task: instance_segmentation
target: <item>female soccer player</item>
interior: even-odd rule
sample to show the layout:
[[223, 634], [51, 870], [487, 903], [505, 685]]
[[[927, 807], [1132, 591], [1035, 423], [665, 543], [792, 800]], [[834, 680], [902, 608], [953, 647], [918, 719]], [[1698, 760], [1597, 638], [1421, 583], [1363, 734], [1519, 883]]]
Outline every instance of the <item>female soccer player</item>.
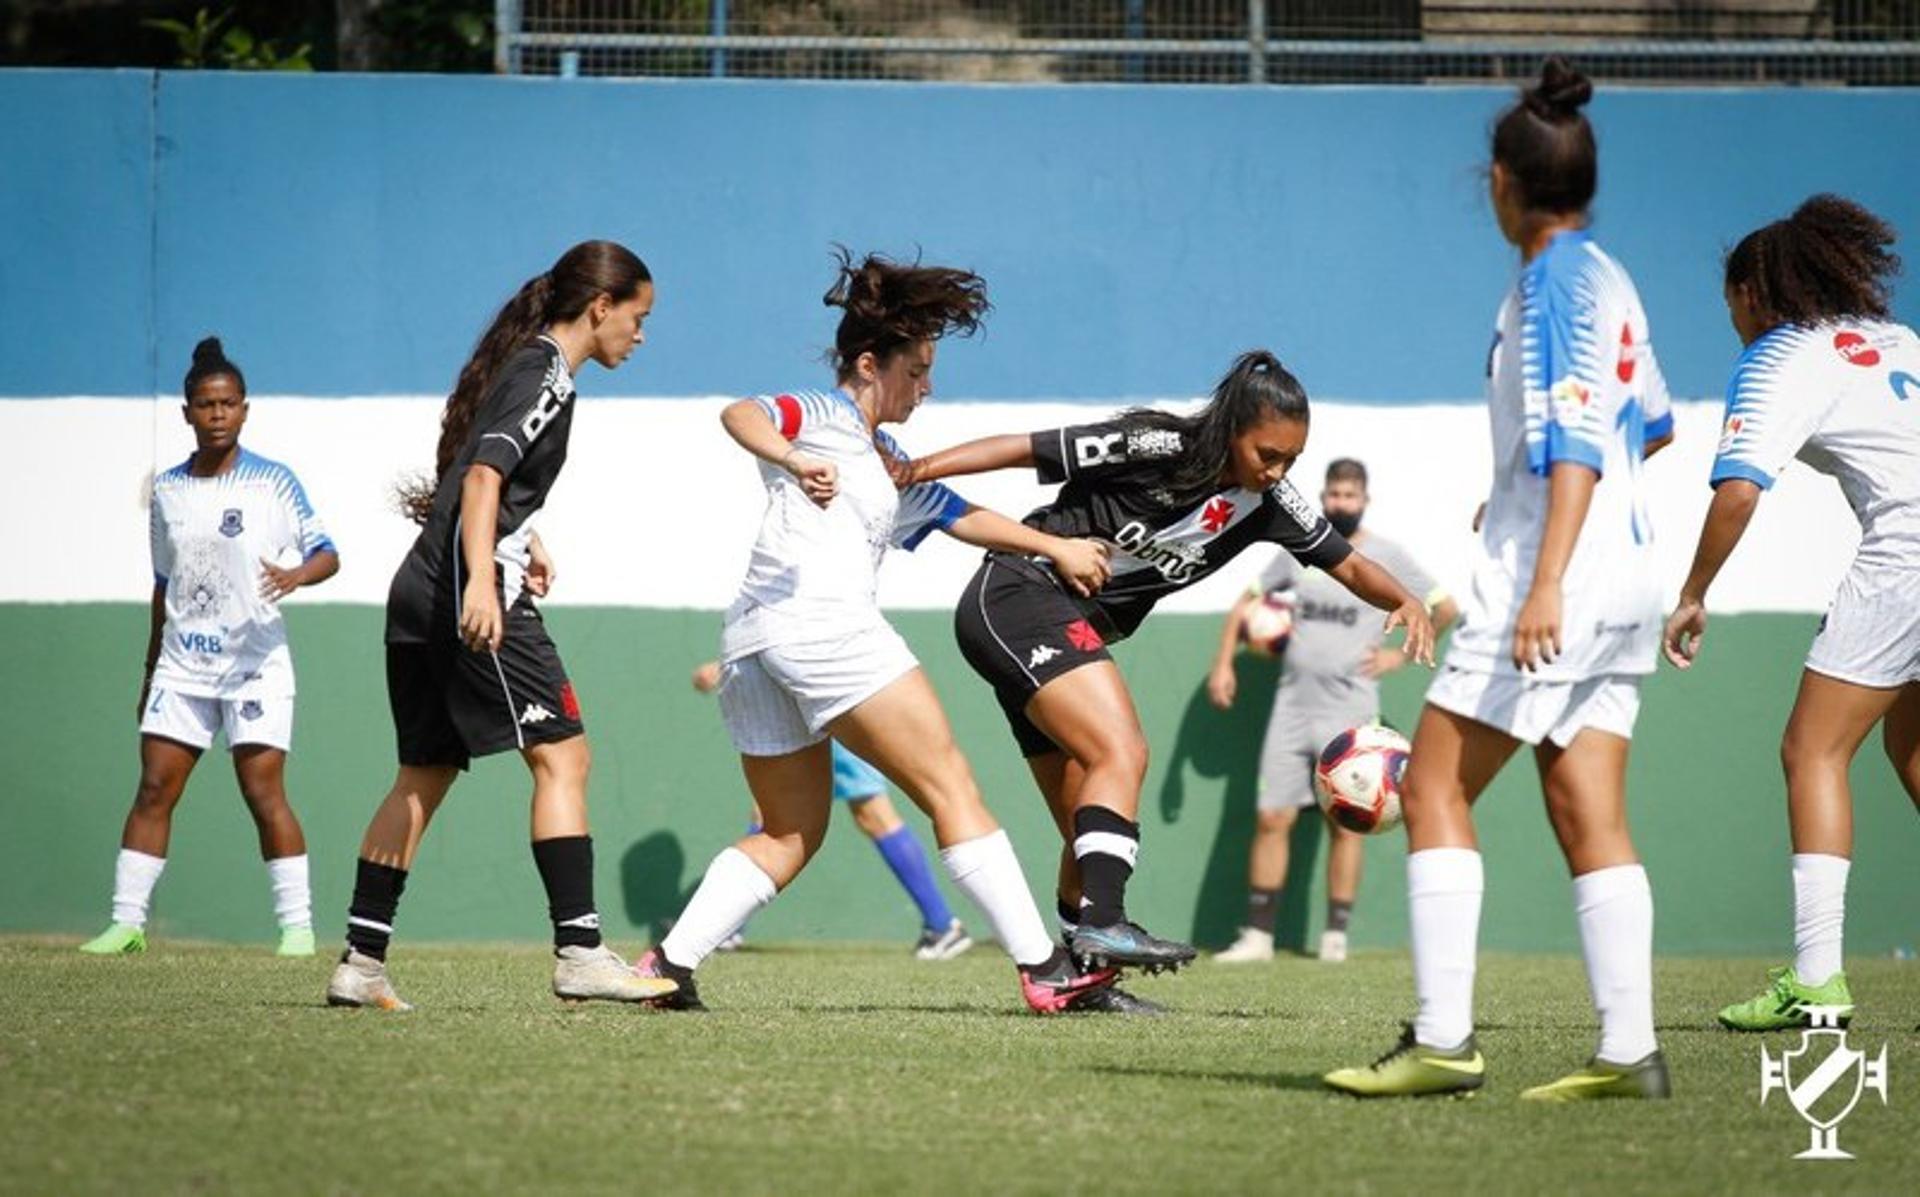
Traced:
[[165, 866], [173, 812], [201, 752], [224, 732], [243, 797], [257, 827], [280, 928], [279, 956], [313, 955], [308, 861], [302, 829], [286, 798], [283, 769], [293, 733], [294, 674], [279, 600], [301, 587], [318, 584], [337, 573], [339, 556], [291, 469], [243, 450], [238, 442], [248, 414], [244, 376], [213, 336], [199, 342], [184, 381], [184, 417], [195, 433], [196, 450], [185, 462], [156, 476], [151, 491], [151, 544], [154, 573], [149, 636], [140, 701], [141, 777], [116, 864], [111, 925], [79, 950], [100, 955], [142, 952], [151, 895]]
[[1522, 257], [1520, 276], [1500, 307], [1487, 379], [1495, 472], [1463, 616], [1417, 727], [1401, 796], [1408, 835], [1408, 887], [1418, 1015], [1397, 1046], [1370, 1067], [1337, 1070], [1324, 1078], [1331, 1087], [1362, 1096], [1435, 1094], [1473, 1090], [1484, 1083], [1484, 1063], [1473, 1039], [1472, 990], [1483, 879], [1470, 806], [1521, 744], [1531, 744], [1549, 816], [1568, 866], [1601, 1038], [1589, 1066], [1522, 1095], [1537, 1100], [1667, 1096], [1669, 1075], [1654, 1038], [1651, 971], [1652, 899], [1626, 825], [1625, 772], [1641, 677], [1652, 670], [1658, 639], [1660, 594], [1640, 477], [1642, 458], [1671, 438], [1670, 408], [1649, 347], [1647, 319], [1628, 274], [1585, 230], [1598, 167], [1593, 131], [1581, 111], [1593, 91], [1587, 79], [1553, 58], [1494, 126], [1490, 187], [1497, 226]]
[[650, 272], [636, 255], [612, 241], [587, 241], [568, 249], [550, 270], [526, 282], [481, 336], [444, 408], [434, 484], [402, 495], [422, 531], [393, 579], [387, 607], [387, 681], [399, 757], [398, 776], [362, 839], [344, 954], [326, 991], [329, 1004], [405, 1010], [386, 974], [385, 960], [397, 906], [422, 835], [455, 779], [473, 757], [517, 749], [532, 773], [532, 851], [549, 899], [556, 958], [552, 987], [561, 999], [637, 1001], [672, 990], [671, 982], [638, 978], [602, 941], [593, 892], [593, 859], [586, 808], [589, 750], [573, 686], [532, 600], [548, 593], [555, 570], [531, 525], [564, 463], [574, 413], [575, 373], [588, 359], [614, 370], [639, 346], [655, 294]]
[[[1382, 644], [1379, 621], [1368, 618], [1352, 595], [1321, 570], [1300, 570], [1289, 553], [1280, 552], [1244, 597], [1228, 613], [1208, 681], [1209, 700], [1223, 711], [1232, 705], [1238, 688], [1233, 659], [1247, 615], [1270, 591], [1294, 592], [1293, 625], [1261, 751], [1256, 821], [1250, 852], [1247, 917], [1234, 944], [1212, 957], [1220, 963], [1250, 963], [1273, 959], [1275, 916], [1288, 872], [1290, 835], [1301, 811], [1316, 809], [1313, 775], [1322, 748], [1342, 731], [1379, 718], [1379, 678], [1406, 665], [1405, 652]], [[1427, 604], [1438, 636], [1457, 617], [1457, 606], [1405, 548], [1361, 527], [1369, 503], [1367, 467], [1354, 458], [1338, 458], [1328, 464], [1321, 496], [1322, 511], [1335, 530], [1383, 565]], [[1327, 919], [1319, 942], [1318, 958], [1333, 963], [1347, 959], [1347, 932], [1359, 885], [1363, 860], [1363, 836], [1328, 820]]]
[[1882, 724], [1885, 749], [1911, 799], [1920, 803], [1920, 411], [1920, 338], [1888, 317], [1895, 231], [1858, 204], [1823, 194], [1740, 240], [1725, 264], [1725, 300], [1744, 349], [1728, 389], [1726, 422], [1710, 478], [1715, 491], [1688, 578], [1665, 628], [1666, 657], [1678, 667], [1689, 668], [1705, 637], [1707, 590], [1744, 533], [1762, 493], [1795, 457], [1838, 481], [1862, 528], [1862, 541], [1811, 646], [1782, 745], [1791, 832], [1795, 956], [1757, 997], [1719, 1011], [1721, 1024], [1735, 1030], [1761, 1031], [1808, 1025], [1808, 1005], [1852, 1007], [1842, 961], [1845, 891], [1852, 847], [1851, 760], [1876, 723]]
[[1385, 627], [1407, 626], [1407, 653], [1431, 663], [1431, 624], [1424, 605], [1382, 568], [1355, 551], [1285, 478], [1308, 438], [1309, 400], [1298, 382], [1270, 352], [1254, 351], [1237, 359], [1205, 408], [1188, 417], [1140, 408], [1106, 422], [968, 442], [914, 462], [913, 478], [926, 480], [1012, 467], [1036, 468], [1042, 482], [1064, 483], [1053, 502], [1026, 517], [1030, 525], [1056, 535], [1093, 536], [1113, 545], [1112, 580], [1097, 595], [1078, 593], [1047, 563], [1016, 553], [990, 553], [964, 592], [956, 612], [956, 635], [965, 658], [992, 687], [1066, 843], [1059, 874], [1059, 913], [1070, 951], [1084, 963], [1176, 968], [1194, 957], [1193, 947], [1153, 936], [1128, 919], [1124, 895], [1139, 849], [1138, 809], [1148, 750], [1131, 695], [1106, 646], [1133, 633], [1159, 599], [1207, 577], [1255, 542], [1276, 542], [1305, 564], [1324, 568], [1350, 591], [1389, 614]]
[[876, 569], [890, 544], [912, 549], [936, 528], [970, 544], [1041, 554], [1082, 590], [1096, 589], [1108, 576], [1104, 546], [1048, 535], [967, 503], [941, 485], [895, 486], [905, 456], [880, 426], [905, 421], [931, 391], [936, 340], [950, 332], [972, 333], [988, 307], [983, 280], [968, 271], [895, 263], [874, 254], [856, 264], [842, 250], [839, 275], [824, 301], [843, 310], [833, 352], [837, 389], [741, 400], [723, 411], [723, 426], [757, 460], [769, 500], [738, 601], [726, 612], [719, 703], [764, 826], [718, 854], [672, 931], [636, 967], [643, 975], [677, 980], [680, 991], [655, 1003], [666, 1008], [699, 1009], [692, 972], [716, 947], [796, 877], [820, 846], [828, 824], [833, 784], [829, 736], [876, 766], [929, 815], [949, 875], [984, 913], [1017, 967], [1024, 998], [1039, 1013], [1064, 1011], [1112, 982], [1112, 972], [1083, 973], [1050, 941], [1007, 836], [989, 814], [926, 674], [876, 605]]

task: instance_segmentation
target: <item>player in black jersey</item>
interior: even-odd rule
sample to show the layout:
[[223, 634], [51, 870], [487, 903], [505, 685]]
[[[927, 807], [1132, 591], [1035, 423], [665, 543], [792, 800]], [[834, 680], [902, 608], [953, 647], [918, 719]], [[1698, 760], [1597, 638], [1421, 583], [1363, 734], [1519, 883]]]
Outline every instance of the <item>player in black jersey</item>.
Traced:
[[362, 839], [346, 947], [327, 991], [330, 1004], [406, 1010], [387, 979], [384, 963], [397, 904], [422, 835], [456, 777], [473, 757], [518, 749], [532, 773], [532, 848], [550, 903], [556, 958], [553, 989], [560, 998], [638, 1001], [673, 993], [673, 981], [638, 977], [602, 943], [593, 895], [593, 859], [585, 805], [590, 756], [574, 690], [532, 598], [546, 595], [555, 571], [530, 524], [564, 464], [574, 409], [574, 371], [589, 359], [613, 370], [640, 344], [654, 294], [650, 272], [637, 256], [612, 241], [589, 241], [570, 248], [550, 270], [523, 285], [480, 338], [444, 409], [433, 484], [402, 490], [403, 505], [423, 529], [392, 582], [387, 609], [387, 683], [398, 743], [399, 774]]
[[912, 478], [923, 481], [1010, 467], [1036, 468], [1042, 482], [1063, 484], [1054, 501], [1026, 517], [1026, 523], [1058, 536], [1101, 539], [1111, 546], [1111, 580], [1092, 598], [1072, 594], [1042, 561], [991, 552], [964, 592], [955, 614], [961, 652], [992, 687], [1066, 842], [1059, 875], [1060, 914], [1071, 950], [1084, 961], [1175, 967], [1194, 958], [1194, 948], [1152, 936], [1127, 918], [1123, 895], [1138, 853], [1137, 810], [1149, 752], [1131, 696], [1106, 646], [1133, 633], [1160, 598], [1205, 578], [1255, 542], [1276, 542], [1305, 564], [1323, 569], [1365, 601], [1387, 612], [1386, 629], [1405, 626], [1407, 655], [1431, 665], [1433, 630], [1424, 604], [1377, 564], [1355, 551], [1285, 479], [1308, 437], [1309, 403], [1302, 387], [1271, 353], [1256, 351], [1240, 356], [1201, 411], [1187, 417], [1149, 409], [1127, 410], [1109, 422], [973, 441], [914, 462]]

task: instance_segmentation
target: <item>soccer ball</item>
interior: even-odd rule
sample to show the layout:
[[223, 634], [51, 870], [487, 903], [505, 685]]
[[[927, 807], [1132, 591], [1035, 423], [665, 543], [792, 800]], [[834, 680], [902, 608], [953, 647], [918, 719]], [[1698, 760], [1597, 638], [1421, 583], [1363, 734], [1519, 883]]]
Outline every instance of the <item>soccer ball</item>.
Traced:
[[1293, 596], [1291, 591], [1275, 590], [1265, 593], [1248, 611], [1242, 623], [1241, 636], [1249, 650], [1258, 656], [1277, 657], [1283, 653], [1288, 643], [1293, 625]]
[[1400, 784], [1409, 758], [1410, 744], [1399, 732], [1379, 724], [1368, 724], [1339, 733], [1321, 751], [1314, 772], [1316, 794], [1323, 811], [1338, 826], [1364, 834], [1377, 834], [1396, 828], [1401, 821]]

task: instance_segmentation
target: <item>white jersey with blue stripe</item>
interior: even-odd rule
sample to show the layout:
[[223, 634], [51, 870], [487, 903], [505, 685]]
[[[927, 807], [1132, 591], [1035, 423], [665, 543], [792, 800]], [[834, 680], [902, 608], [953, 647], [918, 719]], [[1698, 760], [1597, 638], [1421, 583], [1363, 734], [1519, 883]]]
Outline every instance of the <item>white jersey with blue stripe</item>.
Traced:
[[156, 584], [165, 588], [165, 626], [152, 686], [182, 694], [227, 699], [283, 698], [295, 694], [295, 679], [279, 605], [260, 596], [263, 559], [288, 568], [334, 547], [297, 477], [288, 467], [242, 449], [230, 470], [212, 477], [195, 477], [190, 471], [191, 459], [154, 477], [151, 507], [151, 547]]
[[1847, 321], [1811, 326], [1782, 325], [1752, 342], [1740, 358], [1728, 388], [1725, 423], [1710, 478], [1714, 485], [1738, 477], [1769, 489], [1780, 472], [1795, 459], [1837, 480], [1863, 531], [1855, 564], [1873, 569], [1920, 570], [1920, 339], [1911, 328], [1891, 322]]
[[829, 392], [803, 391], [755, 398], [785, 438], [804, 454], [834, 463], [838, 469], [838, 494], [824, 509], [811, 501], [791, 473], [769, 462], [758, 463], [769, 500], [737, 601], [729, 611], [722, 643], [722, 657], [733, 660], [794, 636], [818, 639], [863, 626], [878, 616], [878, 568], [889, 547], [915, 548], [931, 531], [947, 528], [968, 509], [963, 499], [940, 483], [923, 483], [898, 491], [880, 453], [907, 458], [887, 433], [871, 431], [861, 410], [843, 390]]
[[1550, 472], [1557, 462], [1577, 462], [1600, 476], [1562, 584], [1562, 653], [1531, 677], [1567, 681], [1611, 673], [1642, 674], [1653, 671], [1662, 606], [1642, 469], [1646, 443], [1672, 436], [1673, 421], [1667, 388], [1652, 349], [1647, 318], [1629, 274], [1581, 229], [1559, 233], [1524, 269], [1502, 303], [1488, 365], [1488, 394], [1494, 476], [1461, 617], [1446, 663], [1477, 672], [1515, 672], [1511, 659], [1513, 624], [1529, 592], [1547, 514]]

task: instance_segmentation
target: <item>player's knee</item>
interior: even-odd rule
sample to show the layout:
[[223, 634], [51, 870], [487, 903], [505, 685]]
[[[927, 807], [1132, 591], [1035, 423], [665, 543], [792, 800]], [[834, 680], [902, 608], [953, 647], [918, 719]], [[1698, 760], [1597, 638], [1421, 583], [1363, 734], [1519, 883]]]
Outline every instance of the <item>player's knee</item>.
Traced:
[[243, 782], [240, 787], [242, 797], [247, 806], [257, 814], [275, 813], [286, 807], [287, 803], [284, 787], [277, 782]]
[[183, 788], [179, 783], [159, 774], [144, 771], [137, 786], [134, 804], [136, 809], [144, 814], [169, 814], [178, 802]]
[[1288, 835], [1296, 821], [1297, 811], [1290, 809], [1285, 810], [1260, 810], [1257, 814], [1257, 827], [1260, 832], [1270, 835]]
[[1114, 776], [1137, 789], [1144, 783], [1150, 761], [1149, 747], [1143, 735], [1134, 732], [1114, 736], [1095, 747], [1094, 759], [1085, 762], [1088, 773], [1101, 772]]

